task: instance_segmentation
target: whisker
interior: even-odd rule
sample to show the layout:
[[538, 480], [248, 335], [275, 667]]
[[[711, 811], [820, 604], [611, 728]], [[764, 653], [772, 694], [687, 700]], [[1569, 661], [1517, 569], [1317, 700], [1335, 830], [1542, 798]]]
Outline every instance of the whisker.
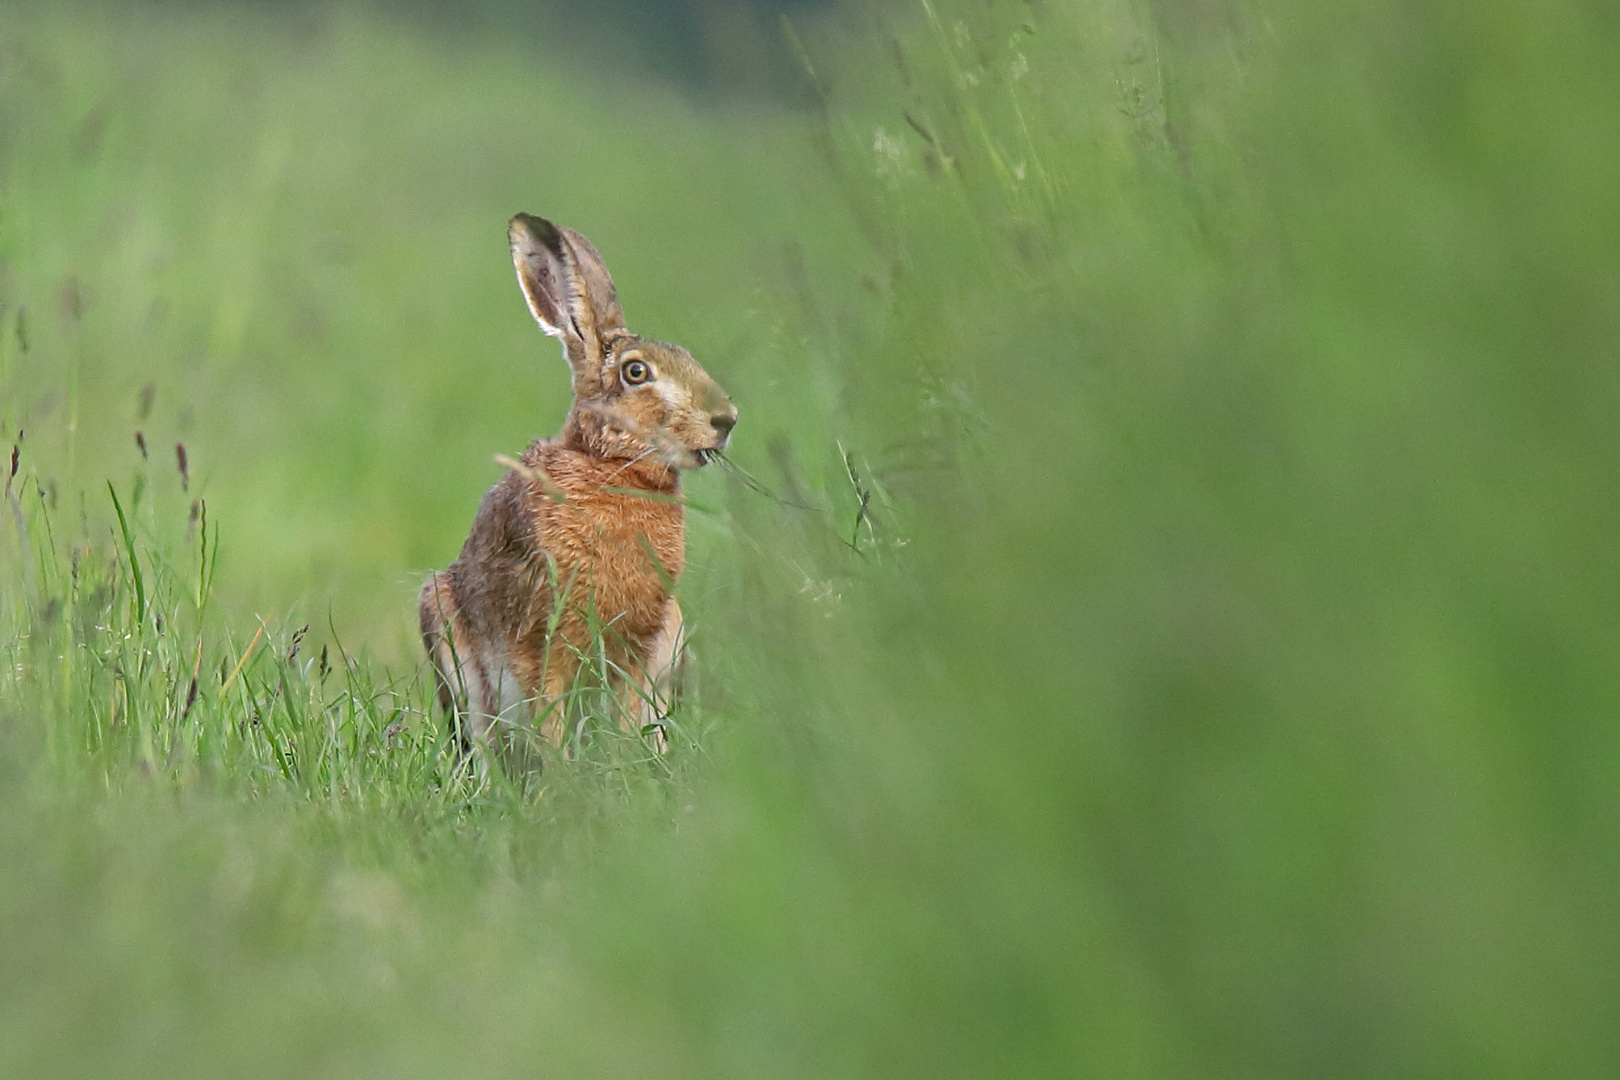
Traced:
[[655, 452], [655, 447], [649, 446], [649, 448], [633, 458], [629, 460], [612, 474], [610, 475], [609, 480], [617, 477], [626, 470]]
[[806, 510], [825, 512], [824, 508], [792, 501], [781, 497], [769, 489], [740, 466], [735, 463], [720, 448], [703, 451], [710, 456], [709, 460], [718, 462], [729, 472], [740, 480], [748, 488], [784, 506]]

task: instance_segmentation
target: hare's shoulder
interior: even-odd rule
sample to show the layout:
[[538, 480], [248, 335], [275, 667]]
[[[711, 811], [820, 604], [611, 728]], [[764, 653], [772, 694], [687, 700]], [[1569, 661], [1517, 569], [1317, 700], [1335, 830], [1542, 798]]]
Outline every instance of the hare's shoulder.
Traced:
[[482, 562], [518, 553], [529, 545], [535, 535], [526, 505], [528, 497], [520, 478], [509, 472], [485, 492], [458, 562]]

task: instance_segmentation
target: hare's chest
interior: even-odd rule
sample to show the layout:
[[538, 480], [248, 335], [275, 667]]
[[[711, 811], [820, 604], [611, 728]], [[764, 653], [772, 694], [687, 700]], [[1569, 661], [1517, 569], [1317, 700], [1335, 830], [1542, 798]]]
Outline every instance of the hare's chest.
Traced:
[[569, 498], [567, 502], [546, 502], [539, 523], [541, 541], [557, 570], [557, 590], [569, 608], [593, 611], [596, 619], [636, 638], [650, 638], [661, 625], [665, 605], [684, 564], [684, 521], [679, 503], [615, 492], [596, 492]]

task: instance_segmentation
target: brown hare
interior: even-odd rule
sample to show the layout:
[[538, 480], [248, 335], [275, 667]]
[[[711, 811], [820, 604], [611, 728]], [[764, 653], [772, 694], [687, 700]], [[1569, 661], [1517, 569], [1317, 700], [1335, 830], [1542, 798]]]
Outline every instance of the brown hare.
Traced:
[[532, 313], [546, 334], [560, 339], [572, 374], [573, 404], [558, 437], [534, 442], [501, 480], [486, 492], [461, 553], [446, 571], [433, 573], [421, 590], [419, 614], [423, 641], [437, 676], [438, 696], [465, 744], [503, 747], [523, 742], [538, 718], [541, 739], [557, 747], [566, 736], [565, 701], [586, 654], [602, 657], [610, 686], [622, 706], [621, 727], [650, 726], [659, 749], [683, 633], [681, 610], [671, 592], [684, 564], [684, 520], [678, 470], [700, 467], [723, 449], [739, 414], [721, 387], [679, 346], [640, 337], [627, 329], [612, 280], [599, 253], [582, 234], [529, 214], [513, 217], [508, 232], [517, 278]]

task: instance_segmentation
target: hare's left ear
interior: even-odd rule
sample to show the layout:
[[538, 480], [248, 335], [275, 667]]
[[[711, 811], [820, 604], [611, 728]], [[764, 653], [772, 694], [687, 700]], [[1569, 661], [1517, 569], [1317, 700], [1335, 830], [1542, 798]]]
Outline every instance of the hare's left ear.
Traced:
[[601, 255], [584, 235], [568, 227], [559, 227], [558, 231], [566, 243], [574, 260], [574, 267], [582, 280], [584, 294], [588, 299], [596, 334], [605, 338], [613, 331], [625, 329], [624, 317], [617, 295], [615, 286]]
[[582, 235], [570, 229], [560, 229], [545, 219], [521, 213], [509, 222], [509, 237], [516, 274], [532, 314], [546, 333], [560, 339], [576, 376], [593, 369], [603, 356], [602, 337], [609, 331], [623, 328], [623, 317], [615, 289], [599, 253]]

